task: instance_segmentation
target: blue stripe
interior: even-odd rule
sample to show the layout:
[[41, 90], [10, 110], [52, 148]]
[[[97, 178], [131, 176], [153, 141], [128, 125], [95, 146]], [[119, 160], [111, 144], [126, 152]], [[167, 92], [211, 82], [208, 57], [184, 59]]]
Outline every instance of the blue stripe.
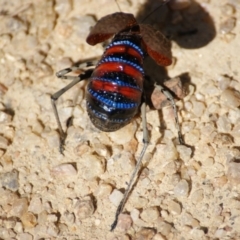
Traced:
[[95, 98], [99, 101], [107, 105], [107, 106], [119, 109], [127, 109], [134, 108], [138, 107], [138, 103], [133, 102], [135, 101], [130, 101], [129, 99], [129, 103], [117, 102], [105, 97], [101, 94], [100, 94], [97, 92], [91, 89], [88, 89], [89, 93]]
[[127, 60], [120, 58], [108, 56], [104, 58], [103, 58], [99, 64], [100, 65], [101, 63], [110, 62], [115, 62], [128, 64], [140, 71], [143, 75], [144, 73], [144, 71], [142, 67], [141, 67], [137, 64]]
[[140, 47], [139, 47], [135, 44], [128, 40], [118, 40], [120, 41], [115, 41], [108, 45], [109, 46], [105, 49], [108, 49], [113, 46], [120, 45], [127, 45], [132, 47], [137, 51], [139, 52], [142, 57], [144, 57], [144, 54]]

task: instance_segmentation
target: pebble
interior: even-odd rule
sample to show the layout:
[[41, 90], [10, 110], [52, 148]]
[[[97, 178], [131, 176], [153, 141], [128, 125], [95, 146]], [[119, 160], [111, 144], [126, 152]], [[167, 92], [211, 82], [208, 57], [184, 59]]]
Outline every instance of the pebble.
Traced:
[[216, 86], [216, 82], [215, 82], [211, 80], [208, 81], [208, 82], [202, 85], [200, 90], [202, 95], [205, 96], [207, 95], [212, 97], [217, 96], [219, 96], [221, 93], [220, 89]]
[[3, 20], [5, 24], [0, 25], [3, 26], [5, 26], [6, 29], [2, 28], [0, 32], [1, 34], [8, 33], [18, 32], [25, 31], [27, 30], [27, 26], [26, 23], [25, 23], [18, 18], [14, 17], [4, 17], [6, 18], [2, 18], [2, 22]]
[[215, 135], [213, 141], [213, 142], [219, 146], [229, 146], [227, 145], [231, 146], [232, 145], [234, 141], [232, 136], [228, 134], [220, 133], [219, 133]]
[[192, 104], [193, 106], [192, 111], [196, 117], [201, 117], [203, 114], [206, 108], [203, 102], [193, 101], [192, 100]]
[[3, 220], [3, 224], [7, 229], [14, 228], [16, 223], [15, 221], [10, 219], [5, 219], [7, 220]]
[[74, 206], [74, 211], [77, 218], [81, 220], [89, 217], [93, 214], [95, 209], [94, 207], [93, 200], [89, 197], [88, 196], [81, 200], [79, 200], [77, 201]]
[[13, 172], [1, 173], [0, 176], [0, 181], [2, 186], [12, 191], [17, 191], [19, 187], [18, 176], [18, 172], [15, 170], [11, 171]]
[[207, 109], [209, 113], [214, 114], [219, 113], [221, 106], [219, 104], [213, 103], [209, 105], [208, 109]]
[[230, 132], [231, 130], [232, 125], [227, 116], [225, 115], [221, 116], [220, 116], [217, 121], [216, 123], [218, 128], [218, 131], [221, 132]]
[[5, 137], [1, 136], [0, 137], [0, 148], [3, 149], [7, 149], [7, 148], [9, 144], [9, 142]]
[[221, 103], [225, 105], [226, 107], [231, 108], [236, 108], [240, 106], [240, 93], [234, 90], [230, 89], [227, 89], [223, 91], [220, 97], [220, 99]]
[[16, 237], [16, 233], [13, 233], [15, 232], [11, 229], [7, 229], [3, 228], [0, 226], [0, 238], [8, 240], [8, 239], [10, 240], [14, 239], [13, 240], [17, 239], [14, 237]]
[[27, 182], [24, 186], [24, 190], [26, 194], [27, 192], [29, 195], [32, 191], [32, 184], [28, 183]]
[[55, 4], [54, 8], [60, 18], [65, 18], [68, 13], [69, 15], [69, 13], [72, 9], [72, 5], [70, 0], [57, 0], [55, 3]]
[[158, 211], [157, 207], [150, 207], [148, 208], [143, 210], [141, 214], [140, 215], [141, 219], [148, 223], [154, 223], [157, 219], [159, 216], [159, 209]]
[[175, 186], [179, 183], [180, 179], [180, 177], [178, 173], [174, 173], [176, 174], [170, 175], [166, 174], [162, 180], [162, 182], [166, 184], [166, 185]]
[[[58, 223], [58, 226], [57, 224], [59, 231], [58, 235], [62, 236], [65, 235], [67, 237], [66, 234], [69, 230], [68, 231], [68, 226], [66, 224], [62, 223]], [[68, 240], [66, 239], [68, 238], [65, 239], [63, 238], [63, 240]]]
[[77, 156], [81, 156], [87, 153], [90, 153], [91, 151], [91, 150], [90, 146], [86, 143], [85, 142], [81, 144], [79, 144], [79, 145], [75, 147], [74, 152]]
[[[74, 27], [73, 29], [76, 35], [81, 39], [86, 39], [89, 33], [89, 29], [94, 25], [95, 25], [96, 22], [93, 16], [89, 15], [84, 15], [86, 16], [79, 16], [75, 18], [72, 19], [72, 24]], [[81, 26], [81, 28], [77, 27], [80, 26]]]
[[61, 219], [69, 225], [72, 225], [75, 221], [75, 215], [74, 214], [67, 211], [65, 212], [64, 213], [61, 218]]
[[[11, 35], [9, 34], [2, 34], [1, 36], [0, 43], [0, 47], [2, 50], [5, 46], [9, 46], [8, 45], [11, 41]], [[1, 88], [2, 83], [1, 85], [0, 83], [0, 93], [2, 93]]]
[[100, 183], [98, 187], [95, 192], [95, 195], [100, 197], [104, 197], [109, 196], [112, 191], [112, 186], [109, 184], [104, 183]]
[[100, 156], [102, 156], [106, 158], [107, 160], [110, 156], [110, 152], [108, 148], [106, 147], [107, 146], [101, 143], [92, 143], [93, 148], [96, 153]]
[[171, 224], [170, 224], [166, 222], [165, 222], [160, 216], [156, 222], [157, 231], [161, 233], [162, 235], [167, 237], [170, 233], [172, 228]]
[[[166, 106], [168, 106], [172, 104], [162, 92], [161, 89], [156, 86], [151, 96], [151, 101], [155, 109], [159, 110], [160, 109]], [[185, 97], [186, 93], [183, 88], [180, 78], [174, 78], [164, 82], [164, 85], [169, 89], [176, 95], [177, 99], [182, 99]]]
[[[187, 143], [192, 146], [197, 144], [199, 141], [200, 137], [200, 133], [199, 129], [196, 128], [194, 129], [189, 132], [185, 134], [184, 138], [186, 143]], [[187, 152], [188, 154], [190, 153], [189, 148]]]
[[220, 239], [224, 239], [226, 236], [227, 232], [222, 228], [218, 228], [215, 233], [214, 236], [216, 238]]
[[181, 221], [183, 225], [189, 225], [195, 228], [195, 227], [199, 227], [199, 221], [192, 217], [193, 216], [189, 213], [186, 212], [182, 214], [181, 217]]
[[105, 162], [103, 158], [96, 155], [92, 155], [87, 153], [81, 156], [82, 159], [81, 164], [81, 166], [79, 163], [78, 169], [81, 169], [81, 173], [83, 177], [84, 178], [88, 180], [93, 178], [98, 177], [105, 172]]
[[57, 222], [58, 220], [58, 216], [55, 214], [49, 214], [47, 217], [47, 221], [50, 222]]
[[239, 117], [240, 119], [240, 110], [238, 109], [230, 109], [228, 113], [228, 118], [230, 122], [234, 125], [236, 125], [238, 122]]
[[181, 210], [181, 205], [175, 201], [171, 200], [168, 202], [168, 211], [173, 215], [177, 215], [181, 214], [182, 208]]
[[61, 164], [53, 168], [52, 168], [51, 172], [53, 176], [65, 178], [64, 177], [70, 176], [69, 177], [76, 175], [77, 175], [77, 171], [73, 165], [72, 164], [64, 163], [66, 164]]
[[44, 210], [38, 214], [38, 224], [43, 225], [47, 222], [47, 220], [48, 212], [45, 210]]
[[234, 6], [232, 4], [226, 3], [228, 4], [223, 4], [225, 5], [221, 6], [221, 11], [224, 16], [230, 16], [234, 14], [236, 10]]
[[121, 168], [123, 171], [124, 172], [129, 173], [129, 171], [132, 171], [135, 167], [135, 159], [133, 155], [134, 154], [128, 153], [130, 152], [123, 151], [121, 155], [117, 160], [120, 164]]
[[236, 126], [235, 124], [232, 130], [232, 133], [231, 134], [235, 137], [239, 138], [240, 136], [240, 124], [236, 124]]
[[139, 209], [144, 208], [145, 208], [145, 205], [146, 207], [149, 201], [146, 197], [140, 196], [136, 193], [137, 194], [132, 194], [132, 198], [131, 200], [134, 207]]
[[178, 168], [178, 167], [175, 161], [172, 161], [168, 163], [164, 166], [163, 170], [165, 174], [170, 175], [171, 175], [177, 172]]
[[217, 188], [223, 187], [226, 183], [227, 185], [228, 180], [227, 175], [226, 177], [225, 175], [220, 177], [214, 178], [212, 182], [214, 187]]
[[213, 166], [214, 162], [214, 158], [210, 157], [208, 157], [202, 160], [204, 161], [202, 162], [203, 166], [208, 168]]
[[155, 234], [155, 230], [153, 229], [148, 228], [144, 228], [142, 229], [136, 233], [135, 238], [135, 240], [152, 240], [152, 238], [153, 238]]
[[133, 136], [134, 136], [137, 129], [137, 126], [135, 122], [134, 121], [132, 122], [123, 128], [119, 130], [114, 132], [110, 132], [109, 135], [113, 143], [114, 142], [116, 144], [122, 145], [126, 144], [132, 140]]
[[14, 231], [17, 233], [22, 233], [23, 231], [23, 226], [21, 222], [16, 222], [15, 226], [14, 227]]
[[224, 21], [220, 24], [220, 32], [223, 34], [227, 34], [229, 33], [235, 28], [236, 24], [236, 18], [232, 17], [230, 17]]
[[189, 112], [190, 111], [192, 110], [193, 104], [190, 102], [188, 101], [184, 103], [185, 110]]
[[32, 131], [35, 133], [40, 135], [43, 131], [44, 129], [42, 123], [37, 120], [36, 120], [32, 127]]
[[32, 227], [36, 226], [37, 222], [37, 218], [36, 217], [33, 213], [29, 212], [27, 212], [23, 214], [21, 218], [22, 223], [25, 228], [34, 228]]
[[189, 185], [187, 181], [183, 179], [181, 180], [177, 183], [177, 184], [174, 189], [174, 195], [177, 197], [187, 197], [189, 192]]
[[116, 206], [118, 206], [121, 201], [123, 197], [123, 193], [116, 189], [115, 188], [109, 197], [110, 202], [114, 204]]
[[131, 217], [134, 222], [138, 220], [139, 219], [140, 211], [138, 209], [134, 208], [133, 210], [132, 208], [130, 215]]
[[227, 164], [228, 169], [227, 172], [227, 177], [230, 182], [234, 185], [238, 185], [240, 182], [240, 173], [239, 175], [240, 169], [240, 164], [239, 162], [235, 162], [233, 161], [228, 163]]
[[4, 170], [8, 171], [12, 171], [13, 167], [13, 161], [11, 156], [7, 154], [4, 154], [2, 158], [1, 159], [1, 164], [4, 169]]
[[128, 152], [132, 154], [135, 154], [137, 150], [137, 147], [139, 143], [138, 143], [137, 139], [133, 138], [125, 145], [124, 146], [124, 151], [125, 149], [127, 153]]
[[27, 198], [19, 198], [21, 199], [16, 199], [13, 203], [11, 207], [9, 215], [17, 217], [21, 218], [27, 211], [28, 207], [28, 202]]
[[236, 38], [236, 34], [234, 33], [230, 33], [232, 32], [225, 34], [224, 33], [223, 39], [228, 43], [229, 43]]
[[118, 218], [117, 229], [118, 230], [122, 232], [126, 232], [131, 228], [133, 220], [132, 222], [132, 220], [131, 216], [128, 214], [120, 214]]
[[133, 238], [129, 238], [131, 237], [127, 234], [123, 235], [121, 233], [121, 235], [110, 237], [106, 236], [106, 239], [113, 240], [130, 240]]
[[219, 81], [218, 83], [218, 87], [222, 90], [226, 90], [229, 86], [231, 82], [231, 78], [228, 76], [226, 76], [222, 75], [224, 76], [219, 76], [218, 81]]
[[[159, 165], [159, 162], [168, 163], [168, 162], [176, 160], [178, 157], [178, 153], [175, 146], [171, 143], [167, 144], [158, 144], [156, 147], [156, 151], [153, 157], [155, 158], [156, 157]], [[151, 164], [152, 160], [150, 163]]]
[[189, 122], [183, 122], [182, 125], [182, 129], [183, 133], [185, 133], [189, 132], [195, 128], [196, 127], [196, 123], [193, 121]]
[[49, 147], [55, 149], [59, 149], [60, 140], [59, 139], [59, 135], [57, 131], [52, 131], [50, 132], [44, 132], [42, 133], [42, 137], [43, 137], [47, 140]]
[[47, 228], [47, 229], [46, 233], [51, 236], [56, 237], [58, 236], [59, 231], [58, 227], [54, 224], [52, 223], [48, 223]]
[[157, 233], [153, 238], [152, 240], [166, 240], [166, 238], [159, 233]]
[[14, 202], [18, 200], [18, 195], [13, 192], [9, 190], [6, 190], [2, 188], [0, 188], [0, 204], [5, 211], [9, 211], [9, 208], [11, 204], [12, 206]]
[[203, 230], [198, 228], [193, 228], [190, 232], [190, 233], [193, 237], [195, 239], [204, 239], [205, 234]]
[[12, 116], [9, 114], [3, 111], [0, 111], [0, 123], [6, 123], [4, 124], [9, 123], [12, 121]]
[[192, 193], [191, 194], [191, 199], [193, 203], [197, 203], [202, 201], [204, 196], [203, 193], [205, 192], [201, 189], [199, 189], [197, 190]]
[[43, 210], [41, 198], [38, 196], [32, 196], [31, 201], [30, 201], [28, 209], [29, 211], [34, 213], [37, 214], [41, 213]]
[[192, 154], [192, 150], [191, 148], [184, 145], [177, 145], [177, 150], [182, 161], [183, 160], [186, 164], [191, 158]]

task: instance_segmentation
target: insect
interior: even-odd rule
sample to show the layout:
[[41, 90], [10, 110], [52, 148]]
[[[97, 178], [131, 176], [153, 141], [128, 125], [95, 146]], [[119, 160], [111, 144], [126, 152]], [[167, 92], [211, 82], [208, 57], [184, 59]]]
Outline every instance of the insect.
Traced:
[[[114, 222], [111, 226], [111, 231], [114, 230], [117, 224], [119, 215], [122, 211], [133, 185], [149, 142], [148, 133], [146, 123], [146, 104], [142, 100], [144, 96], [143, 82], [144, 78], [143, 60], [148, 55], [154, 59], [156, 63], [162, 66], [166, 66], [171, 64], [171, 53], [170, 42], [159, 32], [155, 30], [152, 26], [138, 23], [132, 14], [118, 12], [101, 18], [91, 30], [86, 40], [88, 44], [93, 45], [103, 42], [113, 37], [112, 41], [106, 48], [101, 59], [96, 64], [90, 62], [84, 63], [77, 67], [67, 68], [56, 73], [57, 77], [64, 79], [72, 80], [71, 83], [51, 96], [52, 105], [57, 122], [60, 135], [60, 152], [63, 152], [66, 135], [63, 130], [59, 117], [56, 105], [57, 99], [70, 88], [82, 80], [89, 79], [87, 89], [86, 106], [89, 117], [92, 123], [100, 130], [108, 132], [115, 131], [127, 125], [141, 108], [143, 127], [143, 141], [144, 145], [136, 165], [129, 182], [123, 198], [117, 209]], [[174, 110], [176, 123], [178, 130], [180, 144], [184, 143], [180, 130], [176, 107], [175, 103], [171, 94], [161, 86], [157, 86], [166, 96], [170, 101]], [[67, 73], [81, 69], [82, 73], [77, 76], [69, 76]]]

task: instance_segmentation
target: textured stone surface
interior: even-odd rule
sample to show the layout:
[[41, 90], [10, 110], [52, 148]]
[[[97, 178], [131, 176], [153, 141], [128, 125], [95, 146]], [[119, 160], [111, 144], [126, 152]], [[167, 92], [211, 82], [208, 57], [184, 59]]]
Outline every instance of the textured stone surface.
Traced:
[[[240, 239], [239, 163], [240, 153], [240, 111], [239, 46], [240, 38], [239, 31], [240, 3], [236, 0], [219, 1], [215, 0], [171, 0], [168, 7], [162, 6], [144, 20], [160, 30], [172, 39], [173, 64], [165, 69], [159, 67], [150, 59], [146, 58], [144, 66], [146, 71], [145, 92], [147, 99], [151, 101], [151, 92], [154, 88], [153, 81], [170, 88], [176, 102], [180, 124], [186, 146], [179, 145], [174, 113], [168, 101], [160, 92], [158, 103], [162, 108], [156, 111], [147, 106], [147, 126], [150, 132], [150, 143], [144, 157], [141, 174], [123, 209], [118, 226], [114, 232], [109, 231], [118, 205], [122, 198], [143, 146], [142, 120], [139, 113], [129, 125], [118, 131], [110, 133], [102, 132], [92, 126], [86, 111], [86, 81], [82, 81], [58, 99], [57, 106], [63, 127], [67, 132], [64, 154], [59, 153], [59, 135], [49, 96], [67, 85], [70, 81], [57, 79], [55, 75], [56, 71], [69, 67], [78, 62], [100, 57], [103, 53], [102, 43], [92, 47], [86, 43], [85, 39], [89, 32], [89, 27], [102, 17], [120, 11], [114, 0], [88, 1], [90, 0], [8, 1], [0, 0], [1, 9], [0, 18], [0, 57], [1, 61], [0, 86], [0, 239], [97, 239], [123, 240], [138, 239], [172, 240], [185, 239]], [[118, 0], [122, 12], [133, 13], [140, 22], [151, 12], [159, 6], [160, 2], [156, 1]], [[153, 93], [153, 99], [158, 99]]]

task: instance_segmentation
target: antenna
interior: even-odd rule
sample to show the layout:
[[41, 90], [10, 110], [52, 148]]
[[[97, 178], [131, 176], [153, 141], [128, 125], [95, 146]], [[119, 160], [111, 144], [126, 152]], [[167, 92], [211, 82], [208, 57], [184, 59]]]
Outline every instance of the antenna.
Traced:
[[122, 11], [120, 7], [120, 5], [119, 5], [117, 0], [115, 0], [116, 4], [118, 7], [120, 11], [121, 13]]

